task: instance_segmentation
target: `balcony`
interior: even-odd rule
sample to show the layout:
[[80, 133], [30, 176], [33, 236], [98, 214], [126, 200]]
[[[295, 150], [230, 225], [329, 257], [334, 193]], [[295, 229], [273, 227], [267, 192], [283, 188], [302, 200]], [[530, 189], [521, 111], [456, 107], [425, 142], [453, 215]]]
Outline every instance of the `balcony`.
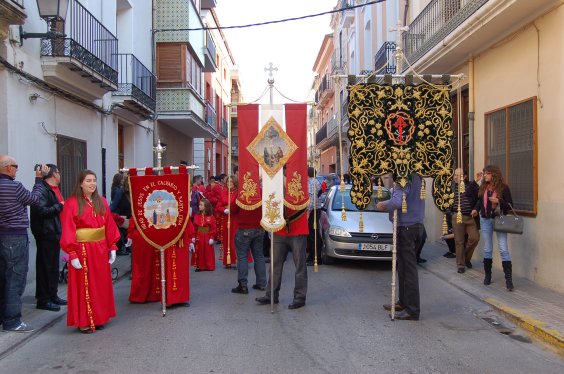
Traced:
[[327, 138], [329, 138], [335, 134], [337, 133], [338, 125], [337, 127], [337, 122], [335, 117], [332, 117], [327, 123]]
[[203, 72], [214, 72], [217, 70], [216, 59], [216, 48], [210, 33], [211, 32], [207, 31], [205, 33], [204, 45], [203, 49], [204, 53], [204, 62]]
[[347, 96], [343, 102], [342, 101], [341, 112], [341, 124], [344, 125], [348, 124], [348, 107], [349, 99]]
[[332, 97], [334, 93], [334, 86], [333, 81], [330, 76], [325, 75], [322, 80], [316, 93], [316, 103], [321, 106], [326, 105]]
[[342, 55], [338, 49], [333, 52], [331, 59], [331, 69], [332, 73], [342, 73], [344, 66]]
[[108, 92], [118, 90], [118, 39], [108, 30], [85, 8], [76, 0], [70, 0], [65, 28], [66, 38], [52, 39], [41, 39], [41, 60], [44, 78], [48, 82], [69, 92], [88, 100], [100, 99]]
[[316, 136], [316, 145], [320, 145], [323, 141], [327, 139], [327, 126], [325, 123], [321, 129], [317, 131]]
[[382, 45], [378, 51], [375, 56], [375, 66], [376, 74], [396, 74], [396, 62], [394, 58], [394, 53], [396, 49], [396, 42], [385, 41]]
[[201, 3], [201, 8], [204, 9], [210, 9], [215, 8], [217, 4], [217, 0], [202, 0]]
[[[348, 28], [354, 23], [355, 15], [355, 10], [353, 9], [346, 9], [348, 10], [343, 10], [341, 13], [341, 27], [344, 28]], [[339, 4], [339, 9], [347, 8], [352, 6], [354, 2], [353, 0], [341, 0]]]
[[413, 21], [409, 26], [409, 30], [402, 35], [405, 54], [411, 64], [416, 64], [421, 72], [447, 72], [466, 61], [470, 55], [477, 55], [483, 51], [535, 19], [557, 4], [558, 0], [511, 1], [462, 0], [432, 0]]
[[9, 25], [23, 25], [27, 16], [26, 12], [25, 12], [23, 0], [0, 0], [0, 40], [3, 40], [7, 38], [9, 33]]
[[221, 134], [226, 137], [228, 136], [228, 124], [227, 120], [223, 119], [222, 118], [221, 125]]
[[215, 123], [211, 127], [207, 122], [206, 112], [207, 110], [204, 101], [188, 82], [179, 82], [174, 86], [169, 82], [167, 88], [157, 88], [157, 109], [159, 122], [164, 124], [174, 129], [191, 138], [219, 138]]
[[217, 117], [215, 108], [214, 108], [210, 102], [206, 100], [205, 104], [206, 108], [205, 117], [206, 124], [212, 128], [216, 128], [216, 119]]
[[132, 54], [118, 54], [118, 89], [112, 93], [113, 102], [118, 104], [139, 115], [144, 116], [152, 115], [156, 109], [156, 77], [150, 72], [148, 68], [144, 65]]
[[231, 148], [232, 156], [238, 156], [239, 151], [238, 138], [237, 136], [233, 136], [231, 140]]

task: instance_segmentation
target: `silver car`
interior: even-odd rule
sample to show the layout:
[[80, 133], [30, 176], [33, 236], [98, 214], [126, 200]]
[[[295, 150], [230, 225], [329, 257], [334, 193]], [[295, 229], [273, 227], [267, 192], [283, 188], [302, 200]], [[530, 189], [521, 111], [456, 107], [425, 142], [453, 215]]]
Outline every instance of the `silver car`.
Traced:
[[[376, 211], [376, 202], [390, 199], [390, 191], [382, 187], [382, 197], [377, 199], [377, 187], [374, 187], [371, 203], [362, 214], [364, 226], [364, 232], [359, 232], [359, 212], [350, 199], [350, 190], [352, 186], [347, 185], [344, 194], [340, 192], [339, 186], [333, 186], [329, 191], [322, 207], [319, 223], [322, 239], [322, 244], [320, 252], [321, 261], [326, 264], [331, 264], [337, 259], [389, 260], [391, 259], [393, 227], [387, 212]], [[346, 221], [342, 221], [342, 199], [344, 195]]]

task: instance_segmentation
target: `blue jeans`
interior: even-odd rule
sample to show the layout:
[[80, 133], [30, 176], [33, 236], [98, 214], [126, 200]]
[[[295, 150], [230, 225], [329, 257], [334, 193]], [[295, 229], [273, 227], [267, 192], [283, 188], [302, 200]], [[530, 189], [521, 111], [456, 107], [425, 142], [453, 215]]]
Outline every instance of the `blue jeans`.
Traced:
[[[486, 218], [480, 217], [481, 236], [484, 241], [484, 259], [492, 259], [493, 251], [493, 234], [494, 218]], [[508, 233], [496, 232], [496, 235], [502, 261], [511, 261], [511, 257], [509, 252], [508, 243]]]
[[266, 275], [265, 260], [263, 252], [263, 246], [264, 230], [258, 228], [248, 229], [243, 229], [239, 228], [235, 234], [234, 241], [236, 249], [237, 259], [238, 281], [243, 286], [247, 286], [248, 270], [248, 250], [250, 249], [253, 257], [256, 280], [256, 285], [262, 287], [266, 287]]
[[27, 235], [4, 235], [0, 237], [0, 322], [3, 322], [4, 329], [10, 329], [18, 326], [21, 322], [21, 313], [22, 305], [21, 298], [25, 289], [28, 268], [29, 252], [29, 241]]

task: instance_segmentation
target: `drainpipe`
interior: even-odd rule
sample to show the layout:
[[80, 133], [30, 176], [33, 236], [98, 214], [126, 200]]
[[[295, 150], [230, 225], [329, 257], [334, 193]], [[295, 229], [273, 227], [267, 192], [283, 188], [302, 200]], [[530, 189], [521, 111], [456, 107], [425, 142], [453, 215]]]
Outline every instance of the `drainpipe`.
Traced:
[[[152, 72], [156, 77], [156, 44], [155, 31], [157, 11], [157, 3], [156, 5], [157, 0], [152, 0], [152, 18], [151, 39], [152, 61]], [[153, 124], [153, 144], [158, 144], [160, 138], [158, 122], [158, 112], [156, 112], [154, 117]], [[154, 155], [154, 163], [156, 166], [156, 155]], [[156, 93], [156, 86], [155, 91]]]
[[468, 177], [471, 178], [474, 176], [474, 159], [475, 155], [474, 140], [474, 131], [475, 109], [474, 81], [474, 57], [470, 57], [468, 61], [468, 83], [469, 105], [469, 111], [468, 115], [469, 125], [469, 158]]

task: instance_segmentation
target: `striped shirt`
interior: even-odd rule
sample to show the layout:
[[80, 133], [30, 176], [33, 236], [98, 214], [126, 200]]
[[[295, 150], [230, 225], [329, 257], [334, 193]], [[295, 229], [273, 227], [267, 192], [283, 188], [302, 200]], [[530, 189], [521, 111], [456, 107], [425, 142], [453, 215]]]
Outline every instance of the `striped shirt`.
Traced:
[[[463, 215], [470, 215], [472, 210], [473, 210], [477, 200], [479, 187], [475, 181], [470, 182], [465, 182], [465, 192], [460, 195], [460, 210]], [[452, 208], [452, 212], [454, 213], [458, 212], [458, 205], [459, 191], [458, 193], [459, 184], [454, 182], [453, 185], [454, 198], [454, 202]]]
[[35, 178], [35, 184], [31, 192], [26, 189], [22, 184], [9, 176], [4, 174], [0, 174], [0, 235], [27, 235], [27, 229], [29, 225], [27, 206], [37, 204], [41, 193], [42, 185], [42, 178]]

